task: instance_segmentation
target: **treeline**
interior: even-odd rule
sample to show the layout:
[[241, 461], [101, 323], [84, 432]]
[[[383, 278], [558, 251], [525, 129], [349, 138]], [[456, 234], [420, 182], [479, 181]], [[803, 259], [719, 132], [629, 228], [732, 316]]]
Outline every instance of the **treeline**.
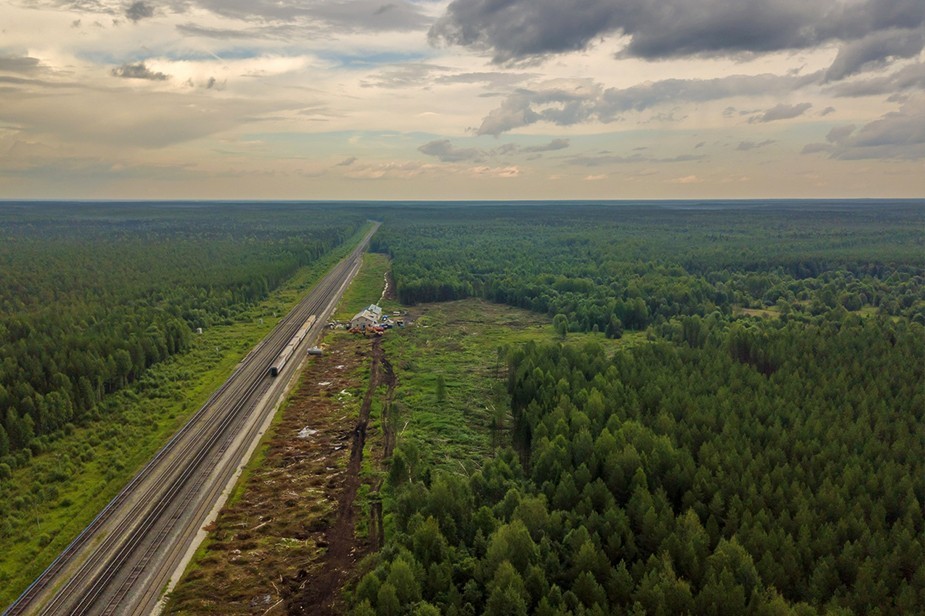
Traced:
[[638, 329], [679, 316], [707, 315], [716, 310], [729, 315], [734, 308], [769, 308], [816, 315], [839, 307], [852, 312], [863, 309], [925, 323], [925, 285], [922, 228], [925, 223], [925, 210], [917, 204], [859, 204], [840, 206], [812, 204], [729, 205], [707, 208], [681, 208], [675, 205], [595, 205], [441, 207], [390, 218], [375, 239], [372, 247], [393, 257], [393, 273], [399, 299], [407, 304], [478, 297], [551, 315], [564, 314], [570, 331], [609, 331], [615, 335], [623, 329]]
[[0, 365], [0, 457], [18, 453], [7, 461], [22, 462], [32, 449], [41, 450], [47, 439], [70, 423], [79, 423], [92, 415], [102, 397], [136, 380], [148, 367], [189, 347], [194, 329], [229, 322], [244, 309], [268, 295], [300, 267], [314, 261], [355, 233], [366, 219], [362, 215], [329, 207], [285, 205], [203, 204], [7, 204], [0, 207]]
[[396, 498], [392, 513], [394, 531], [373, 570], [360, 580], [355, 593], [354, 614], [910, 614], [925, 606], [925, 392], [923, 385], [925, 327], [884, 318], [817, 318], [808, 323], [773, 321], [732, 323], [718, 314], [671, 321], [662, 332], [667, 338], [611, 355], [599, 344], [528, 346], [510, 352], [508, 378], [515, 424], [512, 445], [469, 476], [423, 468], [399, 445], [388, 482]]

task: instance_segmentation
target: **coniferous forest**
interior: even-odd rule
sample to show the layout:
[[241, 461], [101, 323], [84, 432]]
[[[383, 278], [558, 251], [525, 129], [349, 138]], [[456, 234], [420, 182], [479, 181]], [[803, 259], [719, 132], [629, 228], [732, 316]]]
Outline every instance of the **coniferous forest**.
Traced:
[[29, 204], [0, 205], [0, 455], [15, 466], [67, 426], [91, 419], [102, 397], [138, 379], [150, 366], [186, 349], [196, 329], [230, 321], [244, 308], [265, 297], [303, 265], [312, 262], [351, 236], [366, 221], [362, 216], [332, 209], [240, 204], [223, 206], [196, 204]]
[[[407, 303], [478, 297], [519, 306], [550, 316], [563, 342], [504, 349], [513, 425], [494, 457], [468, 472], [423, 464], [399, 444], [389, 478], [392, 533], [355, 590], [355, 614], [920, 614], [925, 601], [925, 210], [921, 204], [724, 204], [681, 204], [443, 209], [386, 223], [376, 238], [376, 248], [391, 255], [398, 294]], [[616, 346], [598, 338], [571, 345], [569, 335], [592, 330], [614, 340], [634, 331], [645, 332], [645, 344]]]

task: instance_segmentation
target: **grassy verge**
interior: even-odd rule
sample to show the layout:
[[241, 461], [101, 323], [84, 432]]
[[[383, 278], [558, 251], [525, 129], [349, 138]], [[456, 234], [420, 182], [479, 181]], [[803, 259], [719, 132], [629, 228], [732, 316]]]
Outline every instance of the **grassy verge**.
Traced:
[[[352, 318], [355, 314], [371, 304], [379, 303], [379, 299], [383, 292], [385, 274], [390, 270], [390, 261], [387, 255], [376, 253], [366, 253], [364, 257], [363, 265], [354, 280], [346, 291], [334, 315], [334, 320], [346, 321]], [[379, 304], [386, 312], [396, 309], [399, 305], [395, 300], [385, 300]]]
[[248, 311], [235, 324], [214, 327], [197, 336], [190, 350], [153, 367], [134, 385], [107, 398], [99, 409], [100, 419], [75, 429], [0, 483], [0, 498], [12, 504], [12, 514], [0, 521], [0, 605], [8, 605], [60, 552], [137, 471], [230, 375], [239, 362], [337, 261], [345, 256], [368, 231], [367, 226], [342, 246], [310, 266], [303, 268], [285, 285]]

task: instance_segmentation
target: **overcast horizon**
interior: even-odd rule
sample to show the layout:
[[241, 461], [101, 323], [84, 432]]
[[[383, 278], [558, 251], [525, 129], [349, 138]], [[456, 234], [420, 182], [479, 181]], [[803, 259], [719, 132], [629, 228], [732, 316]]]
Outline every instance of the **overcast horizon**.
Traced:
[[797, 1], [709, 0], [600, 0], [308, 1], [182, 0], [118, 2], [107, 0], [9, 2], [0, 8], [0, 199], [368, 200], [914, 198], [925, 196], [925, 6], [920, 0]]

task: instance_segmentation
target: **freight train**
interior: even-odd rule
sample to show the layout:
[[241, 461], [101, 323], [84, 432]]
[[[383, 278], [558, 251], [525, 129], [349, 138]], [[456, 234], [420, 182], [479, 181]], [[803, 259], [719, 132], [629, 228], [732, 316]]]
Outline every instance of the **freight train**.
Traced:
[[278, 376], [294, 353], [297, 348], [304, 338], [317, 318], [313, 314], [299, 330], [273, 362], [270, 367], [270, 373], [273, 377]]

